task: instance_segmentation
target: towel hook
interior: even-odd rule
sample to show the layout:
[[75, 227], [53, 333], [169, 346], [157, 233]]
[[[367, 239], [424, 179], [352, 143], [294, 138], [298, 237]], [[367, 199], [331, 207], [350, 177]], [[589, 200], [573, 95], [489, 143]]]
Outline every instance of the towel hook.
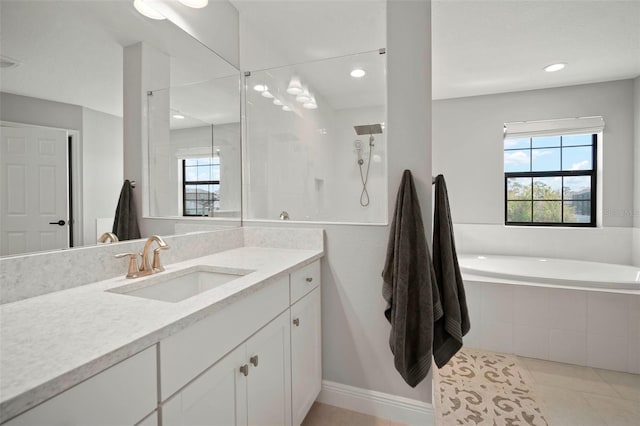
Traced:
[[136, 186], [136, 182], [135, 180], [131, 180], [130, 183], [131, 188], [134, 189]]

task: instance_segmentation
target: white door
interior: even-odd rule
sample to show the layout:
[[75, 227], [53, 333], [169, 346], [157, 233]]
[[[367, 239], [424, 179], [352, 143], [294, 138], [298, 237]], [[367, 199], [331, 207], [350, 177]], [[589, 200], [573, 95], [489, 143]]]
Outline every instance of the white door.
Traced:
[[226, 356], [169, 400], [162, 404], [162, 417], [164, 426], [225, 426], [246, 425], [246, 379], [238, 369], [245, 361], [245, 347], [241, 346]]
[[248, 340], [246, 346], [249, 369], [247, 384], [247, 418], [249, 426], [291, 426], [291, 383], [289, 311], [287, 310]]
[[9, 127], [1, 126], [0, 131], [0, 181], [2, 193], [0, 201], [0, 255], [6, 255], [37, 251], [65, 248], [69, 247], [68, 216], [68, 168], [67, 164], [68, 152], [67, 132], [53, 129], [30, 127]]
[[321, 388], [322, 374], [321, 351], [321, 298], [320, 287], [318, 287], [294, 304], [291, 308], [292, 325], [291, 330], [292, 404], [293, 422], [294, 426], [300, 425], [320, 392]]

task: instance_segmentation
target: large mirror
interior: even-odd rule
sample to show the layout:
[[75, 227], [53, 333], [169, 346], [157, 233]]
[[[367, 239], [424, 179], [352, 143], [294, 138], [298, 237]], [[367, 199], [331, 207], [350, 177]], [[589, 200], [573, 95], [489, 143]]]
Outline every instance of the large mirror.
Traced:
[[[1, 0], [0, 5], [0, 123], [0, 182], [2, 186], [0, 206], [0, 256], [95, 244], [101, 234], [111, 230], [120, 192], [125, 179], [123, 133], [130, 118], [124, 104], [123, 81], [130, 70], [125, 57], [126, 49], [142, 43], [146, 50], [164, 58], [163, 69], [154, 68], [153, 73], [167, 77], [157, 82], [148, 98], [148, 115], [143, 114], [148, 133], [149, 193], [144, 205], [136, 206], [145, 216], [183, 218], [190, 215], [182, 196], [190, 197], [191, 187], [184, 191], [184, 160], [217, 163], [219, 185], [211, 189], [210, 212], [202, 216], [239, 217], [240, 194], [239, 71], [168, 20], [153, 20], [140, 14], [131, 1], [35, 1]], [[194, 199], [205, 198], [199, 186]], [[132, 191], [147, 190], [138, 184]]]

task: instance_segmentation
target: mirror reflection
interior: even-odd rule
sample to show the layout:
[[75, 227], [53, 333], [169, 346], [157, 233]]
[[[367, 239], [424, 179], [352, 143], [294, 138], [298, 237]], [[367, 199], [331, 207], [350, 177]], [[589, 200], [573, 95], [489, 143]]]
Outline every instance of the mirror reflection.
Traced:
[[[3, 189], [0, 204], [0, 256], [96, 244], [101, 235], [112, 230], [117, 201], [124, 181], [123, 164], [126, 160], [123, 147], [123, 132], [129, 120], [124, 104], [123, 81], [127, 72], [132, 72], [124, 58], [126, 49], [140, 44], [164, 58], [166, 67], [152, 69], [158, 86], [167, 93], [165, 117], [167, 132], [185, 132], [185, 128], [215, 126], [209, 134], [217, 135], [216, 126], [239, 121], [238, 71], [214, 53], [167, 20], [157, 21], [141, 16], [129, 1], [24, 1], [2, 0], [0, 30], [1, 41], [0, 96], [0, 183]], [[220, 188], [212, 204], [214, 209], [239, 210], [240, 165], [230, 160], [220, 165], [227, 186]], [[208, 142], [210, 158], [233, 157], [234, 150], [239, 151], [239, 133], [233, 138], [220, 129], [220, 137]], [[191, 92], [204, 95], [203, 87], [221, 85], [225, 78], [235, 81], [235, 93], [215, 91], [215, 96], [195, 96]], [[137, 205], [138, 211], [151, 216], [175, 216], [181, 213]], [[156, 144], [169, 141], [168, 137], [162, 140], [149, 140], [149, 152], [161, 153], [170, 149]], [[171, 124], [170, 112], [183, 112], [185, 124]], [[145, 199], [152, 205], [161, 205], [150, 193]], [[148, 163], [160, 164], [164, 159], [148, 156]], [[142, 125], [155, 129], [156, 122], [150, 121]], [[146, 191], [140, 183], [132, 191]], [[198, 152], [195, 158], [201, 158], [205, 152]]]

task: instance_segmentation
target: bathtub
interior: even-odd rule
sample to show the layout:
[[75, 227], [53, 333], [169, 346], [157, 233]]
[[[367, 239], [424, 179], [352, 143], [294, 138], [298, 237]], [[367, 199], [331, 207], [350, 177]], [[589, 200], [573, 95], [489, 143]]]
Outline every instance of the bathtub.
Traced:
[[640, 374], [640, 269], [636, 267], [603, 263], [547, 258], [481, 254], [458, 255], [471, 322], [471, 330], [464, 338], [464, 346], [553, 361]]
[[459, 262], [462, 273], [468, 275], [541, 284], [548, 284], [568, 287], [589, 288], [596, 288], [614, 290], [636, 290], [640, 293], [640, 268], [631, 266], [593, 262], [562, 259], [532, 257], [493, 255], [468, 254], [459, 256]]

